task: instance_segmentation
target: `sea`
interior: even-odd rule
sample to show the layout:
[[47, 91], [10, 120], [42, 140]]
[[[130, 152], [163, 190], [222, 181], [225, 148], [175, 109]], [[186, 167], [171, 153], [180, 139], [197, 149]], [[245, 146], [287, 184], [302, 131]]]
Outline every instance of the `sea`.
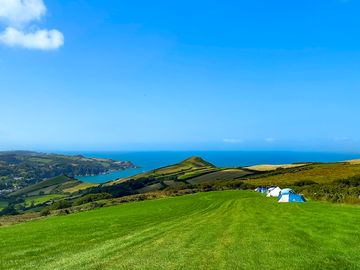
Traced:
[[121, 161], [131, 161], [140, 168], [130, 169], [93, 176], [82, 176], [76, 177], [81, 181], [93, 183], [103, 183], [117, 179], [132, 176], [137, 174], [173, 164], [181, 161], [192, 156], [198, 156], [219, 167], [231, 167], [248, 166], [262, 164], [286, 164], [300, 162], [335, 162], [356, 159], [360, 159], [360, 153], [342, 153], [320, 152], [304, 152], [282, 151], [159, 151], [137, 152], [105, 151], [107, 152], [89, 152], [84, 151], [80, 152], [68, 152], [64, 153], [76, 155], [80, 154], [87, 157], [106, 158]]

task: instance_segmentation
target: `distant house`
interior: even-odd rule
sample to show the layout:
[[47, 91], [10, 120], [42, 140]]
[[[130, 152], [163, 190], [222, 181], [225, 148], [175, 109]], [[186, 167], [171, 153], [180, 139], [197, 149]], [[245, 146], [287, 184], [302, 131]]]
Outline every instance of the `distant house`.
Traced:
[[281, 188], [279, 187], [272, 187], [270, 188], [269, 188], [267, 193], [267, 197], [277, 197], [279, 196], [281, 192]]
[[294, 190], [287, 188], [286, 189], [282, 189], [278, 198], [278, 202], [306, 202], [306, 201], [303, 195], [299, 194], [297, 194]]

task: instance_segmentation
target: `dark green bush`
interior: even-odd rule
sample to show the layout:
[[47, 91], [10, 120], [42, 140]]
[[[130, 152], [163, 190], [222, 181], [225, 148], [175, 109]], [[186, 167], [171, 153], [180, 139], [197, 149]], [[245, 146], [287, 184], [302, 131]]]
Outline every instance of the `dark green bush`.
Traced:
[[48, 216], [50, 214], [50, 210], [48, 208], [44, 208], [40, 213], [41, 216]]
[[360, 177], [356, 176], [347, 179], [337, 180], [331, 183], [321, 184], [305, 185], [299, 186], [294, 188], [297, 192], [302, 193], [307, 197], [316, 200], [322, 200], [331, 202], [342, 203], [360, 203]]
[[100, 200], [112, 198], [112, 195], [108, 193], [99, 193], [95, 194], [88, 194], [79, 198], [80, 199], [75, 200], [73, 204], [74, 206], [81, 205], [86, 203], [93, 202]]
[[17, 210], [15, 209], [14, 205], [10, 205], [6, 207], [1, 211], [0, 212], [0, 216], [9, 215], [15, 215], [19, 214]]
[[295, 186], [305, 186], [311, 185], [315, 185], [319, 184], [311, 180], [301, 180], [303, 181], [298, 181], [293, 184]]
[[67, 208], [72, 206], [72, 203], [70, 201], [66, 200], [62, 200], [58, 201], [53, 204], [49, 207], [51, 210], [55, 210], [60, 209]]

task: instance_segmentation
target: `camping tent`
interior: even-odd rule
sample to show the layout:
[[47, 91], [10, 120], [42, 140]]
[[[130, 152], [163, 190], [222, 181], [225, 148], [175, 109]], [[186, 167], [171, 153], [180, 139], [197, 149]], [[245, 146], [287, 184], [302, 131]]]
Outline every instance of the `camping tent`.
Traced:
[[278, 198], [278, 202], [306, 202], [306, 201], [303, 195], [299, 194], [297, 194], [291, 189], [287, 188], [282, 190], [281, 190], [280, 194]]
[[257, 192], [263, 193], [267, 193], [268, 189], [267, 187], [261, 186], [259, 187], [258, 187], [254, 190]]
[[271, 187], [273, 188], [269, 188], [267, 193], [267, 197], [278, 197], [280, 195], [281, 189], [278, 187]]
[[281, 194], [284, 194], [295, 193], [295, 191], [289, 188], [286, 188], [281, 190]]

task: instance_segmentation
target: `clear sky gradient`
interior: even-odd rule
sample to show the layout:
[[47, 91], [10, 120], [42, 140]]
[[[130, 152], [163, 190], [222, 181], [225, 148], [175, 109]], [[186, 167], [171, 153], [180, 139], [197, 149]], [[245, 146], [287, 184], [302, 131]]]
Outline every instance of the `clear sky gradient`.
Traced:
[[[0, 45], [0, 149], [115, 150], [160, 150], [227, 149], [232, 150], [253, 149], [344, 151], [360, 151], [360, 0], [247, 1], [239, 0], [128, 1], [68, 0], [55, 1], [45, 0], [47, 14], [35, 24], [39, 27], [59, 29], [64, 37], [64, 45], [55, 50], [38, 50]], [[1, 22], [0, 31], [4, 31], [7, 23]]]

